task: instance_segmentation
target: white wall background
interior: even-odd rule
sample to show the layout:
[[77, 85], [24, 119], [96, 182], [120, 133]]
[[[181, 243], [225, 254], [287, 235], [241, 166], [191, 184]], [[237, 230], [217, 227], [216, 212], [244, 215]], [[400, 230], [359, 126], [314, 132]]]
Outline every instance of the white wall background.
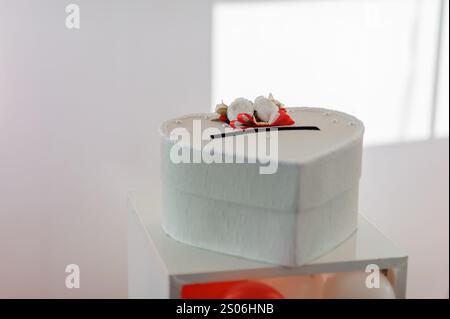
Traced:
[[435, 136], [440, 137], [448, 137], [449, 135], [449, 62], [449, 0], [444, 0], [444, 9], [443, 16], [444, 22], [442, 38], [442, 50], [440, 58], [440, 71], [438, 75], [439, 84], [438, 91], [437, 110]]
[[360, 211], [403, 251], [407, 253], [409, 258], [408, 267], [407, 298], [448, 298], [449, 286], [449, 145], [449, 139], [436, 139], [434, 140], [420, 141], [368, 147], [364, 149], [363, 160], [363, 172], [360, 187]]
[[[293, 106], [307, 105], [335, 108], [354, 114], [363, 120], [367, 128], [365, 138], [366, 144], [380, 144], [429, 138], [435, 128], [431, 126], [436, 45], [439, 10], [439, 0], [385, 0], [283, 1], [256, 1], [218, 1], [213, 10], [213, 103], [223, 99], [229, 103], [237, 96], [255, 97], [271, 91], [288, 105]], [[443, 113], [439, 120], [441, 135], [448, 135], [448, 118]]]
[[[363, 54], [372, 51], [350, 39], [337, 39], [331, 44], [341, 47], [335, 60], [326, 60], [327, 54], [318, 51], [322, 63], [315, 62], [319, 70], [333, 69], [325, 80], [318, 73], [311, 76], [294, 68], [287, 73], [299, 72], [304, 79], [293, 86], [291, 81], [247, 82], [241, 92], [229, 79], [237, 79], [217, 61], [228, 37], [212, 37], [212, 32], [237, 30], [227, 20], [221, 20], [237, 2], [215, 6], [209, 0], [82, 0], [72, 1], [50, 0], [0, 0], [0, 297], [126, 297], [126, 193], [131, 190], [150, 190], [159, 183], [159, 149], [157, 129], [162, 120], [185, 113], [208, 111], [219, 97], [259, 94], [271, 90], [288, 104], [345, 105], [357, 112], [363, 104], [369, 112], [368, 132], [383, 131], [382, 136], [373, 135], [376, 142], [386, 141], [391, 136], [424, 136], [426, 126], [412, 131], [410, 123], [401, 129], [397, 126], [398, 110], [388, 120], [380, 121], [387, 108], [402, 100], [395, 87], [388, 91], [396, 99], [385, 101], [386, 92], [378, 88], [372, 90], [365, 81], [357, 81], [361, 71], [374, 70]], [[420, 176], [429, 178], [429, 182], [415, 187], [408, 181], [415, 174], [391, 168], [401, 166], [411, 149], [399, 147], [367, 150], [364, 161], [365, 177], [362, 185], [361, 206], [401, 245], [416, 234], [393, 223], [386, 227], [386, 216], [400, 210], [404, 213], [413, 208], [419, 214], [433, 207], [441, 214], [448, 206], [448, 197], [441, 195], [448, 187], [448, 174], [441, 174], [448, 161], [448, 139], [430, 148], [417, 143], [416, 152], [428, 150], [431, 157], [419, 157], [412, 171], [420, 170]], [[320, 25], [331, 22], [333, 27], [364, 42], [364, 33], [333, 18], [322, 21], [317, 30], [306, 29], [306, 24], [315, 21], [288, 19], [281, 24], [263, 25], [259, 36], [252, 44], [266, 43], [273, 61], [264, 64], [263, 54], [246, 71], [254, 80], [262, 65], [264, 73], [277, 74], [283, 64], [282, 58], [295, 59], [295, 54], [280, 55], [276, 48], [292, 41], [302, 61], [312, 61], [315, 46], [299, 52], [291, 28], [300, 26], [301, 43], [315, 42], [314, 31], [326, 37], [328, 28]], [[448, 229], [440, 228], [439, 236], [428, 239], [430, 244], [440, 243], [436, 254], [445, 256], [443, 250], [447, 247], [447, 263], [443, 262], [431, 270], [438, 271], [428, 289], [420, 289], [424, 272], [423, 253], [411, 249], [417, 261], [409, 279], [415, 289], [410, 296], [440, 295], [448, 288]], [[375, 70], [378, 80], [393, 78], [398, 85], [408, 71], [407, 63], [401, 59], [407, 48], [397, 52], [394, 47], [382, 48], [376, 42], [371, 48], [388, 58], [389, 67], [399, 63], [400, 73], [385, 69]], [[69, 290], [64, 287], [65, 264], [76, 263], [81, 266], [81, 290]], [[79, 4], [81, 9], [81, 30], [65, 29], [65, 6], [71, 2]], [[337, 82], [357, 86], [356, 97], [376, 101], [380, 109], [373, 109], [332, 85]], [[414, 119], [430, 121], [418, 103], [428, 97], [430, 86], [426, 81], [421, 95], [414, 107]], [[347, 46], [355, 50], [355, 68], [348, 68], [341, 58], [348, 57]], [[318, 12], [313, 1], [299, 1], [307, 16]], [[396, 171], [392, 190], [399, 195], [392, 199], [383, 184]], [[337, 9], [336, 1], [320, 1], [328, 13]], [[448, 136], [448, 121], [439, 121], [441, 136]], [[440, 114], [448, 114], [448, 97], [441, 99]], [[248, 37], [254, 26], [247, 26], [237, 35]], [[369, 14], [369, 22], [364, 22], [362, 17], [350, 22], [365, 25], [376, 19]], [[447, 271], [446, 285], [439, 284], [443, 269]], [[273, 15], [279, 17], [283, 9], [270, 8]], [[243, 45], [240, 52], [244, 57], [249, 47]], [[262, 8], [257, 17], [265, 18], [267, 13]], [[408, 18], [415, 12], [406, 4]], [[286, 33], [285, 39], [276, 39], [280, 32]], [[416, 201], [408, 202], [410, 190]], [[341, 81], [343, 72], [351, 81]], [[218, 22], [230, 29], [218, 29]], [[425, 59], [424, 73], [430, 72]], [[357, 7], [351, 14], [362, 13]], [[215, 10], [224, 5], [221, 14]], [[349, 6], [357, 1], [344, 1]], [[424, 205], [415, 205], [420, 198]], [[235, 22], [245, 21], [244, 15]], [[386, 199], [383, 206], [378, 198]], [[227, 46], [222, 52], [231, 52]], [[405, 32], [402, 28], [394, 34]], [[394, 37], [389, 43], [395, 45]]]
[[288, 1], [253, 0], [241, 1], [221, 0], [213, 6], [212, 105], [221, 99], [229, 103], [237, 96], [254, 97], [271, 92], [289, 106], [323, 106], [348, 112], [361, 118], [366, 125], [363, 173], [360, 189], [360, 211], [409, 255], [408, 284], [407, 296], [417, 298], [448, 298], [448, 252], [449, 248], [448, 229], [449, 190], [448, 169], [449, 96], [448, 83], [448, 0], [444, 12], [444, 31], [438, 78], [440, 82], [434, 99], [436, 60], [439, 35], [440, 0], [376, 0]]
[[[157, 129], [162, 120], [187, 112], [208, 110], [210, 99], [210, 8], [207, 0], [175, 1], [160, 0], [143, 1], [79, 0], [75, 1], [45, 0], [0, 0], [0, 297], [126, 297], [126, 193], [134, 189], [145, 190], [158, 181], [159, 149]], [[65, 265], [76, 262], [81, 268], [81, 288], [69, 290], [64, 287]], [[65, 26], [65, 6], [72, 2], [79, 4], [81, 11], [81, 30], [68, 30]]]

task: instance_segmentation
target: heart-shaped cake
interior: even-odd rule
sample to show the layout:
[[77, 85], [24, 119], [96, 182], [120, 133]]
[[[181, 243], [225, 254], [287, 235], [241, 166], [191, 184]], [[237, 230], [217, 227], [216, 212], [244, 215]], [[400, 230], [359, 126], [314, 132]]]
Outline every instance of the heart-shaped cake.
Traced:
[[[286, 108], [280, 106], [280, 114], [285, 117], [287, 125], [260, 125], [257, 113], [251, 114], [250, 102], [245, 102], [234, 115], [238, 120], [241, 108], [253, 124], [235, 128], [230, 127], [226, 106], [219, 107], [219, 115], [211, 113], [189, 115], [167, 121], [161, 127], [162, 146], [161, 151], [163, 198], [162, 226], [166, 233], [180, 242], [219, 252], [281, 265], [302, 265], [332, 250], [357, 230], [358, 187], [361, 171], [362, 146], [364, 127], [361, 121], [345, 113], [319, 108]], [[265, 100], [260, 100], [264, 119], [270, 119], [274, 112]]]

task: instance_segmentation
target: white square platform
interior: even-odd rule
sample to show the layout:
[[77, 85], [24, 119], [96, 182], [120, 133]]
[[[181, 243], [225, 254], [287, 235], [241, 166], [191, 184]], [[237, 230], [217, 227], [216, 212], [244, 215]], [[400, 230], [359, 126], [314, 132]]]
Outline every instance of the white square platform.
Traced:
[[129, 298], [180, 298], [181, 287], [185, 284], [261, 278], [355, 271], [364, 271], [368, 264], [375, 264], [379, 267], [393, 273], [393, 287], [397, 298], [405, 298], [406, 288], [407, 256], [362, 216], [359, 216], [358, 231], [350, 238], [330, 253], [305, 265], [294, 267], [283, 267], [218, 253], [194, 247], [178, 242], [167, 235], [161, 227], [160, 216], [160, 191], [149, 193], [133, 193], [129, 195], [130, 208], [128, 222], [128, 292]]

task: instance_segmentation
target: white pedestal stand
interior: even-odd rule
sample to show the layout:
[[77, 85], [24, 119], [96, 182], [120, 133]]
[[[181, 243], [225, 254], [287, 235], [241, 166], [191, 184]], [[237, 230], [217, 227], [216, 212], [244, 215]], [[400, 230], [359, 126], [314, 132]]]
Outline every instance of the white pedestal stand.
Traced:
[[288, 276], [292, 276], [355, 271], [365, 271], [367, 264], [375, 264], [387, 272], [397, 298], [405, 298], [406, 288], [407, 256], [400, 251], [381, 233], [360, 214], [358, 230], [352, 237], [328, 254], [308, 264], [296, 267], [283, 267], [218, 253], [190, 246], [176, 241], [165, 234], [161, 227], [160, 218], [160, 193], [154, 193], [132, 193], [129, 197], [130, 209], [129, 213], [128, 258], [128, 266], [129, 298], [179, 298], [181, 289], [184, 284]]

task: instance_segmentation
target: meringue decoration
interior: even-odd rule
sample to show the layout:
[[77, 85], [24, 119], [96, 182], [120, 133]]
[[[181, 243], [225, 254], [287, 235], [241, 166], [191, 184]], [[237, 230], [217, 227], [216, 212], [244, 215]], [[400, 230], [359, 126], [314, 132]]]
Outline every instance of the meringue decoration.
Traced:
[[222, 121], [227, 121], [227, 113], [228, 107], [222, 100], [221, 103], [216, 105], [215, 112], [219, 114], [219, 118], [218, 119]]
[[239, 128], [243, 129], [253, 127], [283, 126], [295, 124], [295, 121], [289, 116], [284, 108], [284, 104], [274, 99], [272, 94], [269, 94], [269, 97], [259, 96], [256, 98], [254, 103], [245, 98], [237, 98], [228, 106], [223, 103], [216, 105], [216, 111], [219, 115], [218, 119], [229, 124], [233, 128]]
[[273, 97], [272, 93], [269, 93], [268, 99], [271, 101], [280, 108], [284, 108], [284, 104], [277, 100]]
[[277, 105], [270, 100], [263, 96], [260, 96], [255, 99], [254, 106], [256, 114], [256, 116], [260, 121], [264, 122], [268, 122], [275, 117], [278, 112], [279, 109]]
[[254, 116], [253, 118], [254, 110], [254, 106], [252, 102], [244, 98], [236, 98], [230, 105], [227, 110], [227, 118], [230, 123], [238, 120], [239, 117], [239, 122], [243, 122], [254, 121]]

